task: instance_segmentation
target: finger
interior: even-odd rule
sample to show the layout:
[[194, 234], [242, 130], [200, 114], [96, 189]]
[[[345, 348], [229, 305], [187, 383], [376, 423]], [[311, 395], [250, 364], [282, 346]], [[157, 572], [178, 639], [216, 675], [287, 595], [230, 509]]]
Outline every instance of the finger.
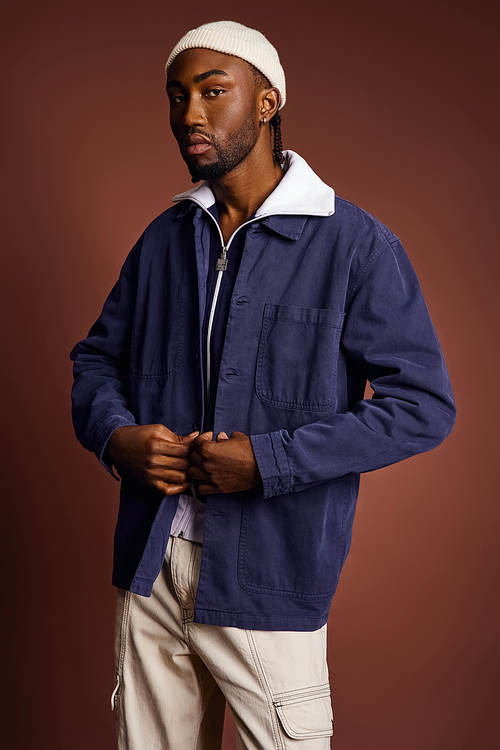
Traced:
[[205, 472], [201, 468], [197, 466], [191, 466], [187, 473], [188, 478], [193, 481], [202, 481], [206, 482], [209, 478]]
[[161, 441], [173, 442], [174, 443], [190, 443], [199, 433], [199, 431], [195, 431], [187, 435], [179, 435], [168, 428], [164, 425], [159, 424], [150, 426], [154, 428], [154, 436]]
[[220, 432], [217, 437], [217, 442], [220, 442], [224, 440], [228, 440], [229, 439], [226, 433], [224, 432]]
[[149, 466], [152, 470], [156, 469], [163, 470], [173, 470], [180, 471], [185, 473], [189, 467], [189, 462], [187, 458], [179, 458], [162, 455], [154, 455], [149, 462]]
[[187, 470], [188, 474], [192, 468], [196, 467], [200, 469], [202, 468], [203, 464], [203, 460], [201, 456], [198, 452], [193, 452], [190, 456], [189, 466]]
[[213, 433], [214, 432], [211, 431], [200, 434], [194, 441], [194, 445], [195, 447], [202, 442], [208, 441], [212, 441], [213, 439]]
[[162, 440], [172, 441], [173, 442], [177, 441], [179, 436], [174, 432], [164, 425], [161, 424], [151, 425], [151, 427], [155, 429], [155, 433], [158, 438]]
[[159, 441], [155, 441], [151, 446], [151, 452], [159, 455], [177, 457], [184, 457], [188, 455], [190, 448], [190, 444], [177, 442], [166, 440]]
[[175, 483], [183, 483], [187, 481], [187, 470], [177, 470], [169, 468], [162, 468], [150, 473], [157, 478], [163, 481]]
[[197, 451], [196, 449], [190, 454], [189, 461], [189, 467], [197, 467], [205, 472], [209, 471], [209, 470], [213, 463], [214, 457], [210, 448], [208, 452], [206, 449], [205, 451], [201, 445]]
[[169, 483], [165, 482], [161, 482], [157, 484], [160, 485], [156, 488], [165, 495], [172, 495], [179, 494], [186, 491], [189, 485], [187, 482], [181, 484]]
[[203, 482], [198, 485], [197, 489], [200, 494], [205, 495], [215, 494], [218, 491], [216, 487], [210, 484], [204, 483]]
[[180, 435], [176, 436], [178, 440], [179, 443], [184, 444], [191, 444], [194, 440], [194, 439], [200, 435], [199, 431], [195, 431], [187, 435]]

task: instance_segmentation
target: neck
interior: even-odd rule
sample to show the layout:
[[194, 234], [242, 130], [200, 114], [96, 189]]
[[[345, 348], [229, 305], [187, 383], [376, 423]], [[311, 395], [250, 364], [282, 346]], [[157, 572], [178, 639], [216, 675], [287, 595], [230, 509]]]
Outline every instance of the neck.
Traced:
[[223, 177], [211, 182], [211, 187], [216, 198], [222, 232], [225, 242], [238, 227], [249, 219], [276, 187], [282, 178], [282, 169], [274, 162], [271, 150], [258, 148], [258, 144], [239, 166]]

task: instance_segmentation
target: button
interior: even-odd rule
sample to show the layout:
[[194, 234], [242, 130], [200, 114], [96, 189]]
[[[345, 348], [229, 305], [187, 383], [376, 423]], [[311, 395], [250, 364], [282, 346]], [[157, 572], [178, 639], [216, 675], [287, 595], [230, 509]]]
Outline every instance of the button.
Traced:
[[250, 303], [249, 302], [249, 299], [246, 297], [240, 297], [236, 299], [235, 300], [235, 304], [239, 306]]
[[195, 431], [199, 431], [200, 429], [200, 423], [198, 422], [193, 422], [192, 427], [194, 432]]

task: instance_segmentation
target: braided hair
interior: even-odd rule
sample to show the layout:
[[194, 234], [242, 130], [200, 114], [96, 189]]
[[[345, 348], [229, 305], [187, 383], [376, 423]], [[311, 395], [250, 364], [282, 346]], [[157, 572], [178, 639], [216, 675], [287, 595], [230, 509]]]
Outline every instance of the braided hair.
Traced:
[[285, 159], [283, 152], [282, 140], [281, 125], [281, 115], [278, 113], [276, 113], [270, 122], [270, 126], [273, 126], [274, 136], [273, 157], [276, 164], [280, 166], [284, 163]]
[[[268, 125], [273, 128], [274, 139], [273, 150], [273, 158], [276, 164], [280, 166], [284, 163], [285, 159], [283, 152], [281, 126], [282, 119], [278, 111], [271, 119]], [[272, 88], [272, 87], [269, 81], [256, 67], [249, 63], [254, 79], [255, 86], [258, 91], [264, 88]]]

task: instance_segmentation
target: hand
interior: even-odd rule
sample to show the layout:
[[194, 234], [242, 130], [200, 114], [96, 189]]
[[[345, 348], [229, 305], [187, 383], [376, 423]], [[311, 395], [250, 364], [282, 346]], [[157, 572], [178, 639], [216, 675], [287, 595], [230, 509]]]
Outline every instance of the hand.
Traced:
[[188, 473], [189, 479], [199, 482], [198, 490], [202, 494], [227, 493], [236, 492], [249, 489], [258, 485], [261, 480], [251, 443], [250, 438], [241, 432], [233, 432], [229, 439], [225, 433], [219, 433], [216, 443], [212, 439], [214, 433], [209, 432], [201, 434], [194, 440], [189, 458], [190, 466]]
[[182, 436], [177, 435], [162, 424], [140, 426], [124, 426], [115, 430], [108, 443], [107, 451], [113, 463], [124, 467], [133, 475], [147, 485], [166, 495], [174, 495], [185, 491], [190, 483], [187, 477], [187, 471], [189, 466], [188, 455], [191, 445], [198, 433]]

